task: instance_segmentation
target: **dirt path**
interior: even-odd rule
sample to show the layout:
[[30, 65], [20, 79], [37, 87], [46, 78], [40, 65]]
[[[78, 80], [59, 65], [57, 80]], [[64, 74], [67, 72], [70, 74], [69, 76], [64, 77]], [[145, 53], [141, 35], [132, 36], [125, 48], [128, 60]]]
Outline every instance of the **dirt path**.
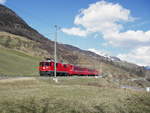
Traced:
[[36, 77], [16, 77], [14, 78], [4, 78], [0, 79], [0, 83], [13, 82], [19, 81], [32, 80], [36, 80]]

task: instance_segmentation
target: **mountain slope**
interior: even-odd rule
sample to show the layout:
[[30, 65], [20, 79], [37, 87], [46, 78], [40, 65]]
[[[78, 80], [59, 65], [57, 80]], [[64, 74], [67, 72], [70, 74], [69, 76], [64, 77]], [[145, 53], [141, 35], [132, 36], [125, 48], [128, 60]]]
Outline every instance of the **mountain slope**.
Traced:
[[29, 26], [28, 25], [25, 21], [20, 18], [17, 14], [10, 9], [0, 4], [0, 31], [4, 31], [18, 35], [27, 37], [28, 38], [32, 40], [39, 41], [45, 41], [49, 40], [45, 38], [39, 33], [35, 30], [33, 29]]
[[[45, 57], [49, 57], [53, 59], [53, 57], [54, 43], [46, 38], [35, 30], [29, 26], [28, 26], [26, 22], [20, 18], [17, 14], [10, 9], [0, 4], [0, 44], [1, 46], [9, 49], [8, 55], [11, 54], [15, 54], [10, 52], [16, 50], [22, 53], [24, 53], [28, 55], [33, 57], [33, 58], [38, 56], [41, 59]], [[62, 61], [66, 63], [70, 63], [75, 65], [79, 65], [85, 67], [92, 68], [96, 69], [113, 77], [117, 77], [126, 78], [134, 76], [145, 76], [145, 72], [143, 68], [138, 66], [134, 64], [131, 65], [130, 63], [119, 61], [120, 62], [115, 62], [111, 60], [108, 58], [101, 56], [89, 51], [82, 50], [76, 47], [69, 45], [62, 44], [58, 44], [57, 48], [58, 54], [58, 61]], [[1, 60], [5, 61], [5, 57], [2, 57]], [[21, 63], [19, 68], [23, 68], [23, 65], [21, 65]], [[4, 65], [9, 65], [6, 61]], [[35, 64], [35, 66], [38, 61], [37, 59]], [[10, 56], [9, 60], [12, 60]], [[33, 67], [28, 66], [32, 69]], [[28, 71], [28, 69], [25, 70]], [[3, 54], [5, 53], [0, 53]], [[2, 63], [1, 66], [3, 65]]]

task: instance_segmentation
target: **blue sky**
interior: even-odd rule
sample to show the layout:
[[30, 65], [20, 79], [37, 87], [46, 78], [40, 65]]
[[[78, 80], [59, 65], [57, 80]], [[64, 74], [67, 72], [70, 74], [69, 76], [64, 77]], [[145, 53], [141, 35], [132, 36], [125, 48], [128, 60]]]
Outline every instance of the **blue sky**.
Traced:
[[119, 57], [121, 59], [141, 65], [150, 65], [150, 12], [149, 14], [150, 9], [149, 4], [150, 6], [150, 1], [148, 0], [88, 0], [0, 0], [0, 4], [1, 3], [7, 6], [13, 10], [27, 22], [31, 26], [50, 39], [53, 40], [54, 28], [55, 24], [59, 25], [62, 29], [59, 33], [59, 42], [76, 46], [82, 49], [89, 50], [97, 53], [102, 55], [107, 54]]

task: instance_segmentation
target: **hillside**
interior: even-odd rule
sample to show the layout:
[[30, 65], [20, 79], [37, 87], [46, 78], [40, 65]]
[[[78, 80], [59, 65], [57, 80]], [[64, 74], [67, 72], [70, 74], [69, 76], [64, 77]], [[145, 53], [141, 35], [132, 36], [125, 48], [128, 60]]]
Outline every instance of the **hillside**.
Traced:
[[27, 37], [28, 38], [32, 40], [39, 41], [46, 41], [49, 40], [43, 37], [45, 36], [43, 36], [35, 30], [30, 27], [25, 21], [18, 16], [15, 12], [8, 8], [0, 4], [0, 31], [4, 31], [14, 34]]
[[[18, 56], [15, 56], [15, 54], [25, 54], [24, 58], [20, 59], [17, 69], [23, 69], [24, 67], [23, 63], [29, 64], [27, 70], [26, 68], [27, 73], [24, 74], [31, 75], [32, 75], [30, 69], [33, 68], [30, 64], [30, 63], [37, 66], [39, 59], [42, 59], [46, 57], [49, 57], [53, 59], [53, 52], [54, 48], [53, 47], [54, 43], [50, 40], [45, 37], [32, 28], [22, 19], [14, 12], [10, 9], [2, 5], [0, 5], [0, 40], [1, 49], [4, 50], [5, 51], [0, 51], [1, 56], [5, 55], [9, 57], [2, 57], [0, 58], [4, 63], [1, 64], [1, 67], [5, 67], [4, 64], [8, 66], [7, 68], [11, 68], [11, 65], [16, 65], [13, 61], [13, 57], [10, 55], [14, 55], [15, 59], [18, 59]], [[134, 64], [129, 63], [121, 61], [117, 62], [111, 60], [102, 56], [101, 56], [89, 51], [82, 50], [76, 47], [69, 45], [62, 44], [58, 44], [58, 61], [62, 61], [66, 63], [70, 63], [75, 65], [79, 65], [85, 67], [92, 68], [96, 69], [105, 74], [109, 75], [110, 77], [125, 78], [141, 76], [145, 76], [145, 71], [143, 67], [140, 67]], [[0, 73], [4, 73], [15, 74], [12, 70], [7, 70], [8, 72], [5, 71], [5, 68], [1, 68]], [[26, 55], [31, 57], [28, 62], [22, 59], [26, 58]], [[33, 73], [39, 73], [37, 71]], [[14, 53], [17, 52], [19, 53]], [[35, 60], [30, 60], [33, 59]], [[8, 60], [9, 62], [6, 61]]]
[[0, 76], [11, 76], [9, 75], [14, 76], [33, 76], [38, 75], [38, 63], [41, 59], [37, 57], [33, 57], [23, 53], [19, 52], [15, 50], [5, 49], [7, 48], [0, 47], [0, 63], [1, 61], [0, 66]]

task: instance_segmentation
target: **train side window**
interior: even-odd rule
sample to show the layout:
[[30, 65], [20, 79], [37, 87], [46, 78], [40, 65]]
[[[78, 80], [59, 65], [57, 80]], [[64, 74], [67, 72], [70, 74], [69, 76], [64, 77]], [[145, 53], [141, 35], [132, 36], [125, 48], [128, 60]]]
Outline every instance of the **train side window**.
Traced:
[[50, 66], [54, 66], [54, 62], [50, 62]]
[[67, 68], [67, 65], [64, 65], [64, 68]]
[[74, 67], [74, 70], [78, 71], [80, 69], [78, 67]]
[[56, 67], [60, 66], [58, 65], [60, 64], [56, 63]]
[[54, 66], [53, 65], [50, 61], [50, 66]]

